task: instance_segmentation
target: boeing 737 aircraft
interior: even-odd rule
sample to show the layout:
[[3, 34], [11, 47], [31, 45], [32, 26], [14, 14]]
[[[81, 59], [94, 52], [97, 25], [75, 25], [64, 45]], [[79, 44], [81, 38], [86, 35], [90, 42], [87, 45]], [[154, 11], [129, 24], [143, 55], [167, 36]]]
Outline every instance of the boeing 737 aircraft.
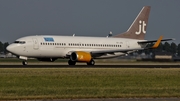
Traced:
[[[149, 41], [144, 39], [148, 22], [148, 19], [150, 11], [150, 6], [144, 6], [132, 24], [126, 32], [109, 37], [94, 37], [72, 36], [66, 36], [46, 35], [42, 35], [28, 36], [17, 39], [14, 43], [10, 44], [7, 48], [7, 50], [18, 57], [18, 58], [23, 60], [22, 64], [27, 66], [27, 62], [28, 58], [36, 58], [40, 61], [50, 61], [52, 62], [59, 58], [67, 58], [69, 59], [68, 64], [71, 65], [75, 65], [77, 61], [78, 62], [84, 62], [88, 64], [86, 65], [94, 65], [95, 63], [94, 59], [112, 58], [131, 53], [132, 52], [139, 50], [154, 48], [158, 47], [161, 41], [168, 41], [173, 39], [162, 39], [162, 35], [158, 40], [151, 40]], [[148, 47], [146, 46], [150, 43], [154, 43], [153, 47]]]

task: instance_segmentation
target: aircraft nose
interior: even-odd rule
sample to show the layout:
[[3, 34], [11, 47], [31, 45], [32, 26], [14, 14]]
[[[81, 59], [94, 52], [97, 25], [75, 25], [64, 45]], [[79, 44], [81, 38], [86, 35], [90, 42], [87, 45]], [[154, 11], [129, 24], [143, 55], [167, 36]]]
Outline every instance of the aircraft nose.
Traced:
[[13, 50], [13, 46], [11, 45], [10, 45], [6, 47], [6, 50], [10, 52], [14, 51]]

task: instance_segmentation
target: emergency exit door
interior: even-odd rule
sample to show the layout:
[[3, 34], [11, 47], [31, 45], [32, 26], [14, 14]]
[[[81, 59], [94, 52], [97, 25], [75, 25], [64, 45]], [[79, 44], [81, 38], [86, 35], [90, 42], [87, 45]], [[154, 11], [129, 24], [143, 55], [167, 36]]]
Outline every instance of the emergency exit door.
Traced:
[[33, 47], [35, 50], [39, 49], [39, 47], [38, 40], [35, 38], [33, 38]]

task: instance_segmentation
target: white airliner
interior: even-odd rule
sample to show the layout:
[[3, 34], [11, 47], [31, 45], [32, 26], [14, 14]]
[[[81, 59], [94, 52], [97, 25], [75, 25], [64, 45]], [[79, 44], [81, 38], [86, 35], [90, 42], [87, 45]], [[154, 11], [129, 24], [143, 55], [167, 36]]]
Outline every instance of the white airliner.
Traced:
[[[159, 45], [161, 41], [168, 41], [173, 39], [162, 39], [162, 35], [158, 40], [153, 40], [149, 41], [144, 39], [148, 22], [148, 19], [150, 11], [150, 6], [144, 6], [132, 24], [126, 32], [109, 37], [94, 37], [72, 36], [66, 36], [48, 35], [44, 35], [28, 36], [17, 39], [14, 43], [10, 44], [7, 48], [7, 50], [18, 57], [18, 58], [23, 60], [22, 64], [27, 66], [27, 62], [28, 58], [36, 58], [41, 61], [50, 61], [52, 62], [59, 58], [67, 58], [69, 59], [68, 64], [71, 65], [75, 65], [77, 61], [78, 62], [84, 62], [88, 64], [86, 65], [94, 65], [95, 63], [94, 59], [111, 58], [116, 57], [130, 53], [139, 50], [147, 49], [152, 48], [157, 48]], [[155, 42], [155, 44], [151, 47], [147, 47], [147, 44]]]

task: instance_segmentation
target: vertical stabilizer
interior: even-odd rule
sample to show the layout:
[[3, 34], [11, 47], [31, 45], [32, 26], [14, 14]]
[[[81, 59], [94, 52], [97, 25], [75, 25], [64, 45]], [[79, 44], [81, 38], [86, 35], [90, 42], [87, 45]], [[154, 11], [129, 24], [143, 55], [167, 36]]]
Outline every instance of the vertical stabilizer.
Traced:
[[131, 25], [127, 31], [121, 34], [118, 34], [112, 37], [126, 38], [135, 39], [143, 40], [145, 36], [148, 23], [148, 21], [150, 10], [151, 7], [149, 6], [144, 6], [136, 18]]

